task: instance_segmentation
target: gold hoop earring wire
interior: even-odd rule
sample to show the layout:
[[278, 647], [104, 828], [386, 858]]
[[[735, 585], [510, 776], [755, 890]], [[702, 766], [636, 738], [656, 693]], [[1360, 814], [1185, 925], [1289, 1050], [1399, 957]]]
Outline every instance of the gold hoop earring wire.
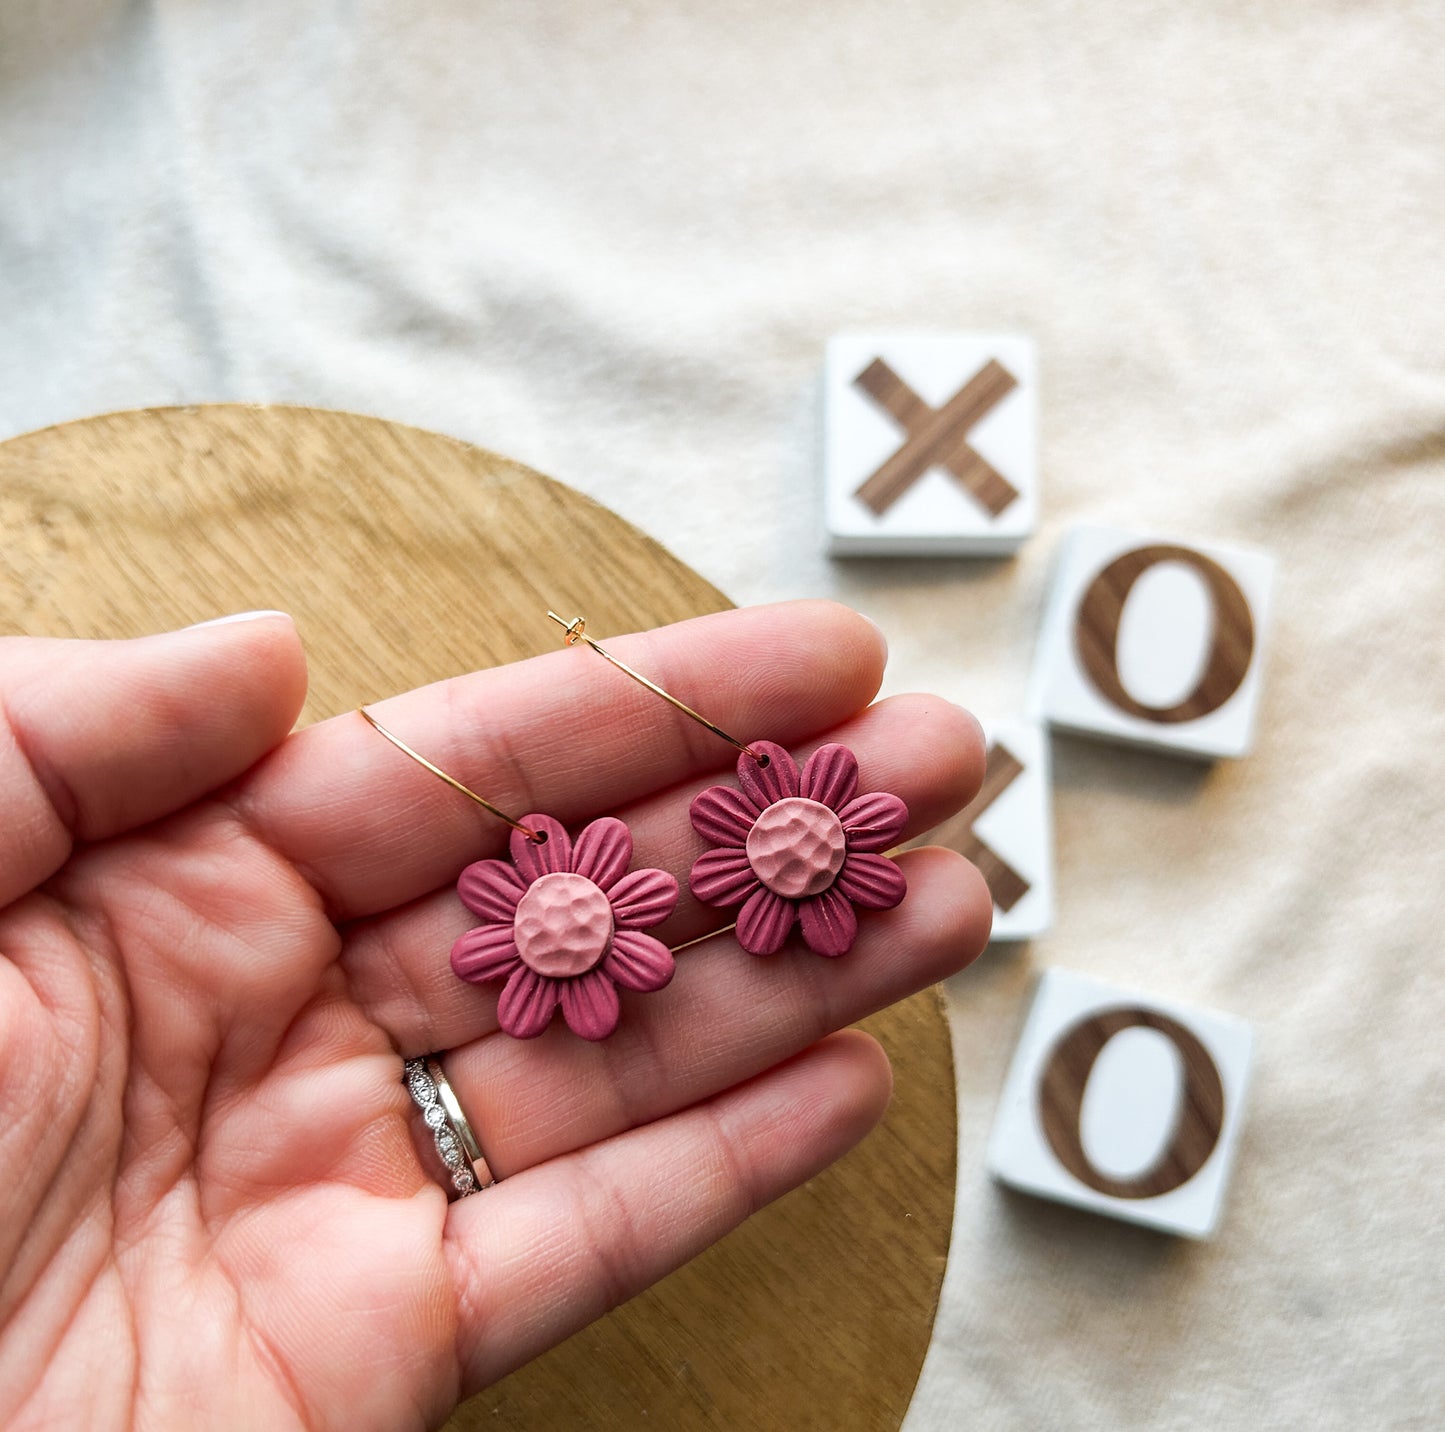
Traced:
[[568, 621], [549, 610], [547, 616], [565, 630], [565, 644], [570, 647], [579, 641], [584, 642], [611, 664], [682, 713], [757, 762], [760, 767], [768, 766], [768, 757], [742, 742], [718, 726], [610, 653], [585, 632], [585, 619], [579, 615]]
[[[737, 739], [611, 654], [585, 632], [585, 619], [579, 616], [567, 621], [549, 610], [547, 616], [564, 629], [566, 645], [570, 647], [582, 641], [620, 670], [687, 716], [743, 753], [751, 757], [762, 767], [768, 766], [768, 758]], [[735, 929], [736, 921], [671, 948], [674, 955]]]
[[461, 793], [534, 843], [541, 844], [546, 842], [545, 833], [536, 831], [508, 815], [493, 804], [439, 768], [379, 722], [365, 707], [358, 707], [358, 712], [378, 733], [412, 759], [454, 789]]

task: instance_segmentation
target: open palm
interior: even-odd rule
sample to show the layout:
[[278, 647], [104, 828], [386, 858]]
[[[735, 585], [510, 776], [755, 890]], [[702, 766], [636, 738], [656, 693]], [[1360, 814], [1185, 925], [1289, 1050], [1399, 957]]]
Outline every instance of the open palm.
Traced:
[[[458, 982], [447, 963], [452, 940], [473, 921], [452, 890], [465, 863], [503, 852], [505, 829], [399, 754], [352, 714], [289, 735], [305, 693], [304, 656], [288, 619], [267, 616], [128, 642], [0, 641], [0, 1426], [426, 1427], [441, 1421], [453, 1405], [664, 1274], [852, 1146], [884, 1112], [890, 1075], [876, 1043], [842, 1026], [963, 966], [985, 942], [991, 905], [976, 872], [953, 853], [920, 849], [903, 857], [911, 891], [898, 909], [864, 918], [855, 948], [835, 962], [796, 947], [756, 960], [725, 933], [688, 948], [665, 992], [623, 998], [622, 1025], [605, 1044], [584, 1043], [559, 1023], [526, 1043], [496, 1032], [496, 991]], [[425, 687], [374, 708], [391, 729], [506, 810], [548, 812], [570, 825], [613, 811], [633, 827], [636, 863], [685, 874], [702, 847], [685, 815], [691, 795], [727, 771], [730, 751], [581, 649]], [[975, 723], [940, 698], [898, 697], [871, 707], [884, 657], [877, 631], [847, 610], [816, 602], [730, 613], [612, 643], [619, 654], [747, 738], [768, 737], [801, 751], [835, 738], [858, 752], [865, 788], [897, 791], [913, 809], [913, 834], [952, 814], [978, 787], [984, 755]], [[451, 1205], [401, 1079], [401, 1057], [439, 1051], [500, 1184]], [[658, 935], [674, 946], [713, 931], [727, 918], [685, 897]]]

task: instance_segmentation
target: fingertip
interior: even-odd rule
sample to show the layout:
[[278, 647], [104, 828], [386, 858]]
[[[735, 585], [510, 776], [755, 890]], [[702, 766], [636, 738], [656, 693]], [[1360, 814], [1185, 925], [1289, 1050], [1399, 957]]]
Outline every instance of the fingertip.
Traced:
[[228, 667], [239, 663], [264, 675], [251, 713], [260, 728], [257, 734], [265, 738], [265, 749], [279, 742], [294, 726], [306, 699], [308, 678], [305, 650], [294, 620], [289, 614], [278, 610], [265, 610], [218, 617], [165, 635], [208, 643], [208, 650], [218, 651]]
[[950, 863], [957, 867], [957, 877], [962, 902], [966, 911], [961, 942], [966, 957], [960, 969], [965, 968], [982, 954], [991, 936], [994, 905], [992, 895], [982, 874], [976, 865], [957, 852], [945, 849], [944, 855], [957, 858]]
[[918, 836], [948, 820], [975, 798], [981, 786], [986, 765], [985, 749], [978, 724], [965, 710], [937, 695], [912, 693], [885, 698], [866, 710], [851, 729], [840, 736], [830, 733], [829, 739], [843, 739], [859, 756], [863, 789], [885, 789], [901, 796], [909, 806], [908, 832]]
[[[806, 598], [756, 609], [766, 624], [780, 630], [772, 658], [759, 663], [758, 676], [773, 688], [765, 702], [784, 723], [810, 735], [822, 731], [867, 708], [881, 687], [888, 655], [887, 643], [878, 624], [848, 606], [830, 599]], [[800, 673], [807, 672], [809, 680], [800, 686]], [[786, 657], [789, 648], [799, 654]]]
[[[887, 657], [887, 646], [877, 625], [853, 609], [829, 599], [806, 598], [709, 614], [685, 623], [706, 652], [710, 633], [728, 631], [726, 641], [718, 640], [717, 651], [729, 651], [728, 661], [707, 667], [707, 681], [718, 688], [712, 692], [695, 680], [693, 690], [703, 689], [695, 705], [710, 699], [715, 704], [704, 714], [747, 709], [739, 735], [746, 739], [767, 737], [789, 743], [831, 728], [866, 708], [880, 689]], [[643, 653], [653, 668], [647, 673], [667, 686], [667, 663]], [[651, 632], [646, 638], [660, 650], [667, 642]]]
[[871, 692], [875, 694], [881, 685], [889, 654], [888, 642], [882, 627], [871, 618], [845, 604], [829, 599], [802, 599], [788, 605], [806, 609], [803, 618], [815, 630], [819, 640], [847, 653], [860, 676], [865, 675], [871, 684]]
[[969, 731], [965, 742], [966, 756], [977, 783], [966, 798], [970, 800], [976, 796], [984, 778], [987, 761], [988, 738], [979, 719], [970, 709], [956, 703], [955, 708], [965, 719]]
[[55, 873], [76, 840], [98, 841], [170, 814], [237, 777], [286, 738], [305, 699], [305, 663], [298, 636], [290, 620], [266, 619], [131, 639], [83, 640], [18, 638], [5, 668], [0, 719], [8, 730], [0, 744], [0, 792], [8, 801], [9, 824], [0, 834], [0, 904]]
[[864, 1030], [853, 1028], [846, 1028], [831, 1035], [823, 1042], [831, 1054], [842, 1058], [844, 1065], [851, 1073], [853, 1104], [865, 1122], [863, 1133], [875, 1126], [882, 1118], [891, 1102], [893, 1090], [893, 1069], [886, 1052], [878, 1040]]
[[907, 705], [910, 716], [917, 724], [915, 748], [933, 752], [936, 771], [931, 791], [931, 803], [940, 813], [934, 819], [941, 819], [963, 808], [977, 796], [983, 782], [987, 759], [984, 733], [976, 717], [964, 707], [933, 694], [916, 693], [891, 699]]
[[803, 1152], [809, 1167], [787, 1178], [790, 1184], [810, 1175], [845, 1154], [881, 1121], [892, 1095], [892, 1072], [886, 1056], [876, 1041], [862, 1031], [844, 1030], [833, 1033], [753, 1082], [774, 1108], [771, 1123], [776, 1135]]
[[923, 846], [905, 852], [898, 858], [909, 882], [909, 894], [899, 911], [915, 915], [921, 908], [928, 911], [926, 928], [919, 931], [918, 944], [927, 946], [934, 983], [967, 968], [985, 949], [991, 932], [994, 902], [979, 869], [957, 851], [941, 846]]

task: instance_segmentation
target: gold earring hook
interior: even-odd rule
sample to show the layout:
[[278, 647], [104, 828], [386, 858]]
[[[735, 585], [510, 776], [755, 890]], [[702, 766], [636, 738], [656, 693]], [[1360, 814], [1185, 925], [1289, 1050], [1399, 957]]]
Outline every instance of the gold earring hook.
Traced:
[[769, 757], [740, 741], [610, 653], [585, 632], [585, 618], [578, 616], [568, 621], [549, 610], [547, 616], [565, 630], [565, 644], [570, 647], [579, 641], [584, 642], [614, 666], [693, 720], [743, 753], [751, 757], [761, 766], [767, 766]]
[[479, 805], [533, 842], [539, 844], [545, 843], [547, 834], [532, 829], [521, 822], [509, 816], [487, 800], [442, 770], [385, 727], [364, 707], [358, 707], [358, 712], [378, 733], [408, 756], [447, 784]]

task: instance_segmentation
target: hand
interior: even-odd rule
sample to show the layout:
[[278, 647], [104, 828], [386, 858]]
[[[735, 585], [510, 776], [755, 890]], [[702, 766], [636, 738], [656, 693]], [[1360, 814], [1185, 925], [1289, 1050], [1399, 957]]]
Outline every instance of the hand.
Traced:
[[[659, 1278], [847, 1150], [881, 1118], [891, 1089], [887, 1061], [872, 1039], [842, 1027], [962, 967], [985, 943], [991, 906], [979, 876], [957, 855], [932, 848], [903, 855], [910, 893], [897, 910], [864, 916], [856, 946], [835, 962], [794, 946], [759, 960], [722, 934], [686, 950], [666, 991], [623, 998], [622, 1025], [609, 1041], [589, 1045], [560, 1025], [525, 1043], [496, 1032], [496, 989], [459, 982], [447, 963], [453, 938], [475, 923], [452, 889], [464, 864], [503, 852], [506, 829], [397, 752], [353, 713], [289, 735], [305, 691], [304, 657], [291, 621], [274, 615], [126, 642], [0, 639], [0, 1424], [9, 1427], [404, 1427], [438, 1423], [456, 1403]], [[560, 651], [533, 661], [457, 678], [376, 705], [377, 716], [440, 766], [511, 812], [547, 811], [572, 826], [610, 810], [631, 823], [638, 864], [685, 873], [701, 846], [686, 817], [693, 792], [730, 776], [730, 750], [585, 650]], [[608, 644], [620, 655], [737, 733], [807, 750], [826, 735], [857, 751], [866, 789], [894, 790], [911, 806], [913, 835], [953, 813], [979, 786], [984, 749], [972, 719], [939, 698], [897, 697], [870, 708], [885, 655], [876, 629], [847, 610], [818, 602], [732, 612]], [[400, 1057], [445, 1050], [447, 1071], [500, 1184], [450, 1206], [401, 1078]], [[685, 896], [657, 934], [675, 946], [731, 919]]]

